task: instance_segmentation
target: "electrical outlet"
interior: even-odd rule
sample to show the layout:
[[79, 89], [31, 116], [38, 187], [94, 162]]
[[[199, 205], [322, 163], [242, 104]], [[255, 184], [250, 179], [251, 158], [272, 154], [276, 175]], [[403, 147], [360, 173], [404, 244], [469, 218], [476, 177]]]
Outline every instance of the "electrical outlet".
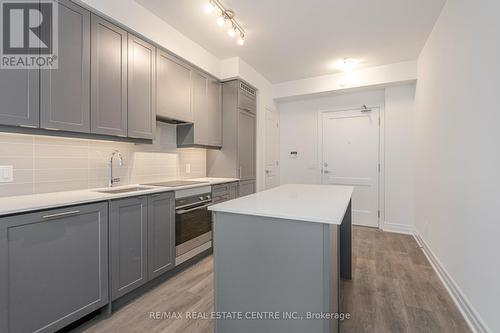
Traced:
[[185, 172], [188, 174], [190, 174], [191, 170], [191, 166], [188, 162], [185, 166]]
[[0, 166], [0, 182], [2, 183], [9, 182], [13, 182], [13, 166]]

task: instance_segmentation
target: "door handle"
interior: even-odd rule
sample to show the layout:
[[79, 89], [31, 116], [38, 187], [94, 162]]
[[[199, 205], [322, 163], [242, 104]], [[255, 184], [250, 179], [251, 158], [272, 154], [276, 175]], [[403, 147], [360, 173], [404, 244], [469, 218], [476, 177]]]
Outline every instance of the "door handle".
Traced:
[[197, 210], [206, 208], [212, 204], [212, 203], [204, 205], [200, 206], [199, 206], [189, 209], [181, 209], [176, 211], [176, 214], [180, 215]]

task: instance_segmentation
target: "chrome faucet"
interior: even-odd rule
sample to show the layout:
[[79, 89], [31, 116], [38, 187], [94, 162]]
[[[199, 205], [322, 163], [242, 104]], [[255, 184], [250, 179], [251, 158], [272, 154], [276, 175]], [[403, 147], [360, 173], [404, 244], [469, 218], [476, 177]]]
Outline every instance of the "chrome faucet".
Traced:
[[119, 166], [123, 166], [124, 165], [123, 158], [121, 154], [118, 150], [114, 150], [112, 154], [109, 161], [109, 177], [108, 186], [111, 187], [116, 183], [120, 182], [120, 178], [119, 177], [115, 178], [113, 176], [113, 160], [115, 156], [118, 156], [119, 160]]

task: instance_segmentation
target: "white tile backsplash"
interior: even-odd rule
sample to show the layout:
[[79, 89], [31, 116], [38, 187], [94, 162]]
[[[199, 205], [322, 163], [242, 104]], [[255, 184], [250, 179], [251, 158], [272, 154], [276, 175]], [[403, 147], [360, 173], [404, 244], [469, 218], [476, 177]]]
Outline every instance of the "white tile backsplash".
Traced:
[[[150, 144], [140, 144], [82, 139], [4, 133], [0, 132], [0, 165], [12, 165], [14, 169], [14, 181], [10, 183], [0, 184], [0, 197], [38, 193], [73, 190], [108, 186], [108, 164], [111, 153], [115, 150], [119, 150], [124, 160], [124, 167], [119, 167], [117, 160], [114, 168], [115, 176], [121, 178], [120, 186], [135, 183], [142, 183], [181, 178], [194, 178], [206, 176], [206, 151], [202, 149], [176, 149], [176, 142], [175, 125], [157, 123], [156, 139]], [[185, 166], [189, 163], [191, 172], [187, 175]]]

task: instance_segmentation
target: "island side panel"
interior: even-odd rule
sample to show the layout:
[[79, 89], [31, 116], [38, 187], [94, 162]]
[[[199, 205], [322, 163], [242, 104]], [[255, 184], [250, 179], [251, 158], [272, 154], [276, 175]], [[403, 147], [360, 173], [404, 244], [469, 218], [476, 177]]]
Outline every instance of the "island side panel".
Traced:
[[[332, 248], [337, 248], [339, 244], [332, 244], [330, 229], [323, 224], [219, 212], [214, 212], [214, 267], [215, 309], [218, 313], [229, 312], [242, 312], [243, 314], [257, 311], [262, 312], [280, 312], [281, 320], [215, 320], [215, 333], [235, 333], [276, 332], [297, 333], [308, 332], [315, 333], [336, 332], [338, 327], [337, 321], [321, 320], [283, 320], [283, 312], [296, 312], [302, 315], [308, 312], [322, 313], [330, 312], [334, 307], [338, 309], [338, 269], [336, 279], [332, 275], [331, 266], [336, 264], [330, 258]], [[337, 301], [337, 305], [331, 304], [333, 298]]]
[[[334, 313], [340, 313], [340, 226], [336, 225], [328, 225], [324, 224], [324, 238], [325, 254], [329, 254], [324, 256], [325, 266], [324, 264], [325, 272], [325, 294], [330, 296], [325, 298], [325, 309], [328, 309], [327, 312]], [[340, 332], [340, 320], [330, 321], [330, 327], [325, 328], [328, 333], [336, 333]]]
[[344, 279], [352, 279], [352, 222], [351, 205], [351, 201], [350, 201], [346, 211], [342, 222], [340, 226], [340, 277]]

